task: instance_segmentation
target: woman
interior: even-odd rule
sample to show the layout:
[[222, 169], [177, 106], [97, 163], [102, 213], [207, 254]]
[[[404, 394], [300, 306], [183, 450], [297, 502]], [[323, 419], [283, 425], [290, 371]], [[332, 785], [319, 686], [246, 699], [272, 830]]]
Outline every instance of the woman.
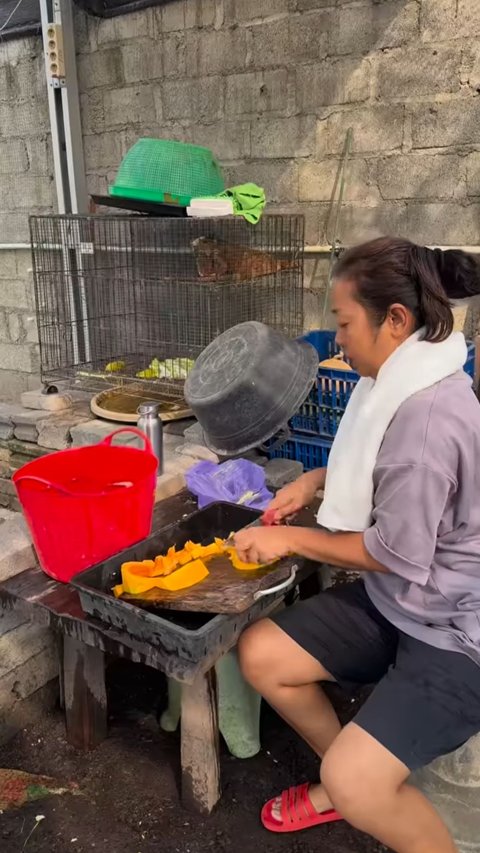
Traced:
[[[407, 782], [411, 771], [460, 746], [480, 729], [480, 407], [462, 367], [467, 354], [463, 335], [454, 333], [450, 299], [462, 299], [480, 291], [479, 272], [474, 260], [462, 252], [429, 250], [399, 239], [383, 238], [345, 252], [336, 268], [331, 304], [338, 324], [337, 343], [362, 378], [353, 394], [331, 451], [328, 470], [311, 471], [278, 493], [272, 504], [279, 527], [250, 529], [236, 534], [236, 544], [242, 560], [263, 562], [292, 553], [361, 573], [361, 579], [329, 590], [250, 627], [241, 638], [240, 653], [244, 676], [321, 757], [321, 783], [294, 787], [263, 806], [263, 825], [275, 832], [293, 831], [343, 818], [398, 853], [453, 853], [455, 846], [446, 827], [429, 802]], [[373, 682], [376, 687], [353, 721], [343, 729], [319, 683], [336, 682], [348, 691]], [[281, 521], [311, 502], [317, 490], [325, 487], [325, 499], [318, 515], [322, 530], [281, 526]]]

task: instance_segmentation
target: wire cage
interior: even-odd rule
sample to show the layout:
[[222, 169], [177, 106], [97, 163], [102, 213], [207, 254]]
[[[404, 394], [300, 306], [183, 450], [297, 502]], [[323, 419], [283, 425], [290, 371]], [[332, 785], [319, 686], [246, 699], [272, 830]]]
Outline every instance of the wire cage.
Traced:
[[242, 321], [259, 320], [294, 338], [303, 330], [303, 268], [304, 218], [300, 215], [265, 215], [255, 227], [236, 216], [214, 219], [166, 218], [110, 215], [78, 216], [31, 216], [30, 221], [36, 303], [43, 381], [67, 380], [93, 390], [119, 384], [158, 388], [175, 397], [183, 395], [183, 382], [195, 358], [220, 333]]

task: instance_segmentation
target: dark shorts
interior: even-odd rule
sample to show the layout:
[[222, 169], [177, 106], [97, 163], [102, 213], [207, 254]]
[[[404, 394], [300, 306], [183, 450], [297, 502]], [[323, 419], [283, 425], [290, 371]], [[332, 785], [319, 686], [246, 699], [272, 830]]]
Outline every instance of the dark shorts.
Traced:
[[397, 629], [380, 614], [369, 598], [361, 580], [333, 588], [282, 611], [274, 617], [275, 623], [306, 651], [319, 661], [341, 687], [353, 694], [361, 685], [376, 684], [375, 688], [353, 720], [412, 770], [428, 764], [434, 759], [455, 750], [480, 730], [480, 668], [464, 654], [438, 649], [408, 636]]

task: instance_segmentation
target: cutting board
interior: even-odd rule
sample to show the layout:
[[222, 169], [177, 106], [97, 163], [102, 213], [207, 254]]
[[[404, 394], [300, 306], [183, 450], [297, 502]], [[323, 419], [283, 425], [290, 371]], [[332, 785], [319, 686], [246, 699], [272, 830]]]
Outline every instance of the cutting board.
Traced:
[[[75, 577], [72, 582], [82, 593], [86, 593], [93, 602], [97, 600], [97, 610], [106, 616], [113, 608], [118, 616], [127, 604], [153, 612], [164, 610], [188, 611], [221, 614], [240, 613], [251, 607], [258, 592], [276, 586], [289, 578], [295, 564], [302, 568], [306, 561], [296, 557], [289, 557], [261, 570], [244, 572], [235, 570], [227, 556], [217, 557], [208, 562], [209, 576], [199, 584], [181, 591], [151, 590], [139, 596], [114, 597], [112, 587], [121, 582], [120, 567], [123, 562], [151, 559], [158, 555], [166, 553], [171, 545], [181, 548], [188, 539], [205, 545], [211, 543], [215, 537], [226, 538], [231, 531], [238, 531], [258, 519], [260, 513], [249, 508], [218, 502], [198, 511], [158, 531], [136, 545]], [[312, 527], [312, 511], [305, 510], [296, 517], [295, 525]]]
[[176, 592], [157, 589], [153, 589], [138, 596], [123, 595], [122, 599], [138, 606], [146, 606], [149, 610], [168, 609], [216, 613], [239, 613], [250, 607], [254, 600], [256, 593], [279, 584], [290, 576], [294, 565], [299, 565], [299, 558], [289, 558], [274, 564], [270, 567], [255, 571], [242, 572], [235, 569], [227, 556], [219, 556], [207, 562], [209, 576], [202, 582], [188, 589]]

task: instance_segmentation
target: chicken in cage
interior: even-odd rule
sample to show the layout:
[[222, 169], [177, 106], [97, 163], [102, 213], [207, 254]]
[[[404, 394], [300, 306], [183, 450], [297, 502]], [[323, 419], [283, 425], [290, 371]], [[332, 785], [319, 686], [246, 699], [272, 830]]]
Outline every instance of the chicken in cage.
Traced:
[[172, 401], [172, 407], [181, 410], [184, 380], [200, 352], [220, 333], [242, 321], [255, 320], [265, 323], [293, 338], [303, 330], [303, 268], [304, 218], [300, 215], [265, 215], [255, 227], [236, 216], [216, 219], [163, 218], [110, 215], [53, 215], [31, 217], [30, 221], [42, 378], [51, 384], [63, 380], [96, 391], [117, 385], [132, 397], [159, 394]]

